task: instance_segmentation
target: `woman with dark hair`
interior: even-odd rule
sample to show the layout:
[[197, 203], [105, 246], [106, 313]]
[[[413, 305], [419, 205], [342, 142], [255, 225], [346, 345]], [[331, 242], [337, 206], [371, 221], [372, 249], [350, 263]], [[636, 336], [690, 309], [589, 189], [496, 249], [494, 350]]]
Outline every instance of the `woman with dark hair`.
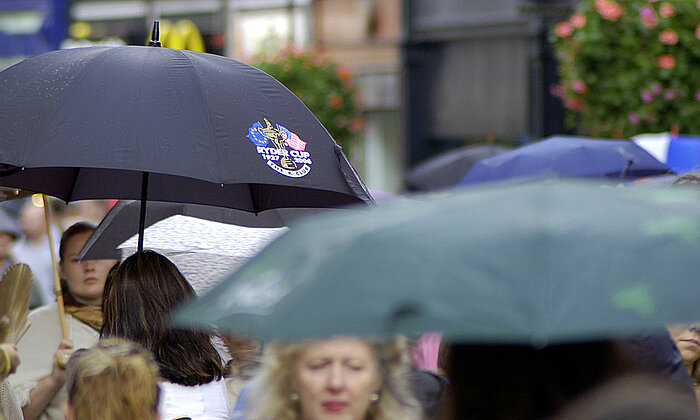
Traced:
[[173, 309], [186, 301], [195, 297], [194, 290], [174, 264], [164, 256], [152, 251], [145, 251], [131, 256], [121, 263], [107, 285], [103, 304], [104, 318], [101, 336], [124, 338], [137, 343], [152, 352], [163, 380], [160, 410], [163, 418], [189, 417], [193, 420], [206, 419], [228, 419], [229, 407], [226, 387], [223, 379], [224, 364], [211, 342], [210, 334], [186, 330], [169, 328], [168, 318]]
[[19, 356], [23, 362], [12, 379], [13, 388], [22, 407], [25, 419], [58, 420], [63, 418], [61, 406], [66, 400], [65, 381], [65, 366], [74, 349], [90, 347], [97, 343], [102, 322], [101, 302], [105, 281], [110, 269], [116, 264], [117, 260], [80, 260], [80, 251], [95, 229], [93, 225], [82, 222], [78, 222], [69, 227], [61, 237], [59, 251], [59, 271], [61, 277], [66, 316], [66, 328], [70, 339], [62, 340], [58, 308], [56, 303], [37, 308], [28, 317], [31, 327], [17, 345]]

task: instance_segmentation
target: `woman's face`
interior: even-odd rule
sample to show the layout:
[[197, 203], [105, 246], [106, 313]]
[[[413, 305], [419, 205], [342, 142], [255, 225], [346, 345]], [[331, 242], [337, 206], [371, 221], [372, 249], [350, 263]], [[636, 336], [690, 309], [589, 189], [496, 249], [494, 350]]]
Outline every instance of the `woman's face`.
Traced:
[[700, 359], [700, 324], [675, 324], [668, 327], [670, 333], [678, 349], [684, 364], [688, 365]]
[[100, 305], [102, 302], [102, 298], [106, 277], [110, 269], [116, 262], [116, 260], [87, 260], [80, 262], [80, 251], [93, 232], [90, 231], [72, 235], [66, 244], [64, 259], [60, 264], [61, 275], [67, 282], [72, 296], [79, 302], [88, 305]]
[[362, 339], [344, 337], [312, 342], [301, 350], [292, 379], [292, 389], [299, 394], [300, 420], [322, 420], [327, 419], [350, 420], [363, 420], [371, 403], [371, 395], [379, 391], [381, 384], [379, 376], [377, 360], [372, 347]]

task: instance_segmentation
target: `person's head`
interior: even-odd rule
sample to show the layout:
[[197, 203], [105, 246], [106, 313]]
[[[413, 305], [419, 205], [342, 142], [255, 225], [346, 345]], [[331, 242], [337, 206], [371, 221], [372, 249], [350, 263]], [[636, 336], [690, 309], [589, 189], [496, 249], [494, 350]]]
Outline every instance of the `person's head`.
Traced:
[[159, 390], [158, 385], [158, 371], [151, 355], [136, 344], [124, 340], [113, 339], [102, 341], [92, 348], [79, 350], [74, 353], [67, 366], [67, 386], [68, 398], [65, 412], [67, 420], [83, 420], [102, 419], [106, 420], [131, 419], [158, 419]]
[[15, 237], [9, 233], [0, 231], [0, 261], [1, 261], [9, 257], [9, 253], [11, 246], [15, 239]]
[[610, 341], [555, 345], [541, 348], [524, 345], [490, 345], [454, 344], [443, 350], [445, 370], [450, 384], [447, 390], [447, 396], [441, 417], [448, 420], [465, 418], [518, 419], [527, 420], [531, 419], [548, 418], [573, 398], [608, 379], [632, 370], [631, 363], [616, 343]]
[[336, 337], [327, 339], [293, 343], [273, 343], [266, 347], [262, 371], [255, 381], [257, 397], [253, 417], [257, 419], [270, 418], [292, 420], [322, 420], [326, 419], [359, 420], [413, 419], [419, 417], [420, 410], [418, 404], [411, 395], [406, 376], [409, 370], [408, 348], [405, 339], [370, 341], [352, 337]]
[[97, 260], [80, 260], [80, 251], [95, 230], [94, 226], [84, 222], [77, 222], [64, 231], [60, 241], [59, 252], [59, 266], [60, 276], [64, 281], [63, 285], [66, 289], [63, 294], [68, 294], [80, 304], [89, 305], [101, 305], [102, 297], [106, 278], [110, 269], [118, 261], [109, 259]]
[[698, 420], [698, 409], [694, 396], [674, 383], [670, 382], [666, 377], [647, 374], [627, 375], [607, 381], [578, 397], [563, 408], [563, 410], [551, 419], [553, 420]]
[[104, 292], [102, 337], [121, 337], [138, 343], [153, 353], [160, 370], [161, 376], [168, 381], [184, 385], [200, 385], [223, 377], [224, 367], [220, 357], [211, 343], [209, 334], [180, 329], [170, 329], [169, 324], [169, 316], [173, 309], [196, 296], [191, 286], [173, 263], [162, 255], [152, 251], [145, 251], [133, 255], [124, 260], [112, 275]]
[[11, 246], [14, 241], [18, 239], [20, 234], [19, 227], [13, 218], [12, 218], [0, 207], [0, 262], [8, 258]]
[[36, 206], [29, 199], [21, 206], [19, 213], [19, 221], [21, 230], [25, 237], [33, 241], [38, 241], [42, 236], [46, 234], [46, 223], [43, 208]]
[[700, 360], [700, 324], [675, 324], [668, 326], [669, 332], [677, 347], [684, 364], [691, 375], [695, 378], [700, 372], [697, 372], [698, 361]]

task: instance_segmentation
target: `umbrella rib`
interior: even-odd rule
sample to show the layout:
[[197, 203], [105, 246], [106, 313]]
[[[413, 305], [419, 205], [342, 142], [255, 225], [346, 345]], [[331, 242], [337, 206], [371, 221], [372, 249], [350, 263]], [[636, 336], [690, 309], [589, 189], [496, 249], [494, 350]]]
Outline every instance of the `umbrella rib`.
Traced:
[[77, 167], [72, 181], [70, 184], [70, 189], [69, 189], [66, 202], [68, 202], [72, 201], [73, 195], [78, 177], [81, 170], [81, 168]]
[[248, 183], [248, 187], [249, 189], [250, 195], [253, 211], [256, 216], [259, 214], [259, 209], [256, 203], [255, 196], [251, 183]]

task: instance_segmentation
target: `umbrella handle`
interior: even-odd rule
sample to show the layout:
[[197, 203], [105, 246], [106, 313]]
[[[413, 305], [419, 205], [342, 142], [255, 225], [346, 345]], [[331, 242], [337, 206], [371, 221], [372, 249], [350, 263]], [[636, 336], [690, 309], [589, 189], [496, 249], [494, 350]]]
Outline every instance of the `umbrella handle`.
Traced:
[[48, 199], [47, 194], [42, 194], [44, 212], [51, 258], [53, 271], [54, 285], [54, 289], [56, 296], [56, 301], [58, 306], [59, 318], [62, 336], [63, 339], [67, 339], [68, 335], [65, 320], [65, 310], [60, 280], [57, 267], [57, 263], [55, 253], [53, 246], [52, 229]]

